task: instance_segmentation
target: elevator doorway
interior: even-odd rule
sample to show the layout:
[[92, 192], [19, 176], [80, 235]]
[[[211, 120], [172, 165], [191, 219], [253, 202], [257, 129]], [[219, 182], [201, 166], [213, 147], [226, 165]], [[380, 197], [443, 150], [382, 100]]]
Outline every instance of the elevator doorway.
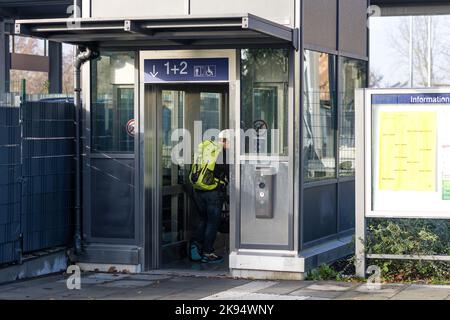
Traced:
[[[198, 83], [194, 84], [145, 84], [145, 110], [147, 115], [154, 115], [155, 119], [147, 123], [152, 123], [154, 130], [144, 133], [147, 146], [152, 141], [157, 144], [146, 148], [157, 152], [152, 161], [146, 163], [146, 170], [154, 179], [154, 204], [152, 208], [153, 221], [155, 225], [150, 231], [155, 242], [153, 256], [156, 261], [153, 265], [158, 268], [169, 269], [219, 269], [228, 270], [228, 261], [229, 235], [225, 233], [218, 233], [215, 246], [216, 252], [225, 258], [224, 263], [212, 266], [190, 261], [187, 254], [188, 243], [199, 219], [198, 208], [193, 198], [193, 191], [190, 185], [188, 176], [190, 171], [192, 161], [187, 163], [177, 158], [181, 155], [173, 151], [181, 141], [179, 137], [180, 129], [185, 129], [189, 134], [182, 139], [188, 139], [191, 147], [182, 151], [182, 158], [192, 160], [197, 149], [195, 137], [201, 129], [201, 135], [206, 139], [210, 138], [208, 132], [219, 131], [229, 127], [229, 109], [228, 84], [208, 84]], [[187, 158], [184, 152], [190, 152]]]

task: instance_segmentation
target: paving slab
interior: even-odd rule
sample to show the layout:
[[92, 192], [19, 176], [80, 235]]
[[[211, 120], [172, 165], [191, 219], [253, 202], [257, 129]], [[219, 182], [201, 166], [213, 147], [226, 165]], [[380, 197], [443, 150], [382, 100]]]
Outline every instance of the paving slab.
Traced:
[[158, 281], [167, 280], [173, 278], [172, 276], [167, 275], [149, 274], [134, 274], [129, 276], [128, 275], [127, 279], [139, 280], [152, 281]]
[[203, 278], [183, 277], [179, 278], [175, 278], [159, 282], [160, 287], [168, 288], [187, 289], [193, 290], [191, 289], [199, 288], [212, 290], [214, 292], [219, 292], [245, 284], [252, 282], [247, 280], [237, 280], [218, 278]]
[[141, 280], [128, 279], [125, 279], [121, 280], [117, 280], [101, 284], [98, 285], [100, 286], [112, 288], [136, 288], [148, 286], [156, 282], [153, 281]]
[[336, 300], [387, 300], [396, 294], [394, 293], [367, 293], [359, 292], [351, 290], [351, 291], [343, 293], [343, 294], [336, 298]]
[[37, 298], [39, 300], [92, 300], [105, 298], [113, 293], [110, 288], [99, 286], [89, 286], [83, 287], [79, 290], [71, 290], [67, 289], [64, 291], [56, 292]]
[[373, 286], [366, 284], [362, 284], [352, 290], [361, 293], [384, 295], [391, 297], [393, 296], [402, 290], [404, 290], [409, 285], [403, 284], [381, 284], [378, 288], [374, 288]]
[[339, 292], [343, 291], [347, 291], [358, 286], [359, 285], [358, 283], [344, 282], [338, 282], [325, 281], [321, 282], [317, 282], [306, 287], [304, 288], [309, 290], [326, 291], [335, 291]]
[[204, 300], [243, 300], [245, 296], [249, 299], [252, 294], [272, 286], [278, 283], [274, 281], [251, 281], [246, 283], [239, 286], [235, 286], [226, 290], [219, 292], [217, 292], [209, 296], [204, 298]]
[[298, 296], [304, 296], [308, 297], [312, 299], [318, 298], [335, 299], [344, 293], [341, 291], [332, 291], [314, 290], [308, 289], [304, 289], [297, 290], [295, 291], [290, 293], [289, 295]]
[[158, 287], [148, 286], [143, 288], [127, 290], [116, 292], [104, 298], [110, 300], [148, 300], [167, 299], [167, 297], [175, 295], [185, 290], [174, 288], [162, 288]]
[[16, 299], [23, 300], [40, 299], [44, 299], [51, 295], [59, 296], [60, 295], [68, 290], [65, 286], [57, 288], [53, 287], [44, 287], [35, 286], [27, 288], [22, 288], [6, 291], [0, 291], [0, 299], [10, 300], [18, 300]]
[[[244, 293], [237, 291], [229, 291], [217, 297], [217, 299], [222, 300], [231, 300], [252, 301], [256, 300], [261, 301], [286, 300], [307, 300], [310, 296], [295, 296], [281, 295], [271, 294], [257, 293], [259, 292], [253, 293]], [[216, 300], [212, 298], [211, 300]]]
[[292, 292], [300, 289], [306, 287], [315, 283], [315, 281], [281, 281], [276, 284], [272, 286], [259, 290], [258, 293], [273, 294], [286, 295]]
[[212, 290], [198, 289], [194, 289], [192, 290], [185, 290], [162, 296], [161, 298], [165, 300], [199, 300], [209, 296], [215, 292]]
[[409, 286], [395, 295], [390, 299], [395, 300], [445, 300], [449, 296], [450, 292], [450, 286], [437, 286], [415, 285], [414, 284]]

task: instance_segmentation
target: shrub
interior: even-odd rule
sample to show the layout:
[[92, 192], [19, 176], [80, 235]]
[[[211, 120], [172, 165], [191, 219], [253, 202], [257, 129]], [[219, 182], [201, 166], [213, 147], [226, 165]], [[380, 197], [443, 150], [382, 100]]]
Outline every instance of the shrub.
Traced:
[[[366, 247], [367, 253], [379, 254], [442, 255], [450, 255], [450, 220], [410, 219], [369, 219], [367, 226], [368, 230], [366, 240]], [[383, 279], [390, 281], [415, 281], [419, 280], [429, 282], [433, 282], [446, 283], [450, 282], [450, 263], [442, 261], [398, 260], [372, 260], [367, 263], [378, 265], [381, 269]]]

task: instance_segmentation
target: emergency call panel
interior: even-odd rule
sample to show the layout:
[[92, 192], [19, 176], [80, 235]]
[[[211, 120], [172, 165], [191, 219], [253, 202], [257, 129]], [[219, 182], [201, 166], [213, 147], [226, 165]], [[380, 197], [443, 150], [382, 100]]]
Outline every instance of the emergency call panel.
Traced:
[[273, 205], [274, 201], [273, 197], [274, 193], [274, 173], [272, 167], [256, 167], [255, 170], [255, 190], [255, 214], [256, 218], [263, 219], [273, 219]]

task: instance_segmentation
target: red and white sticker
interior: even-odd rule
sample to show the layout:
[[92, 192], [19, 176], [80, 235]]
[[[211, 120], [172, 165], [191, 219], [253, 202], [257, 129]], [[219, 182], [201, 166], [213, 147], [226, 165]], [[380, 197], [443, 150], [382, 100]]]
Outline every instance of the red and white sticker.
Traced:
[[134, 137], [135, 133], [135, 119], [130, 119], [126, 124], [126, 131], [129, 136]]

